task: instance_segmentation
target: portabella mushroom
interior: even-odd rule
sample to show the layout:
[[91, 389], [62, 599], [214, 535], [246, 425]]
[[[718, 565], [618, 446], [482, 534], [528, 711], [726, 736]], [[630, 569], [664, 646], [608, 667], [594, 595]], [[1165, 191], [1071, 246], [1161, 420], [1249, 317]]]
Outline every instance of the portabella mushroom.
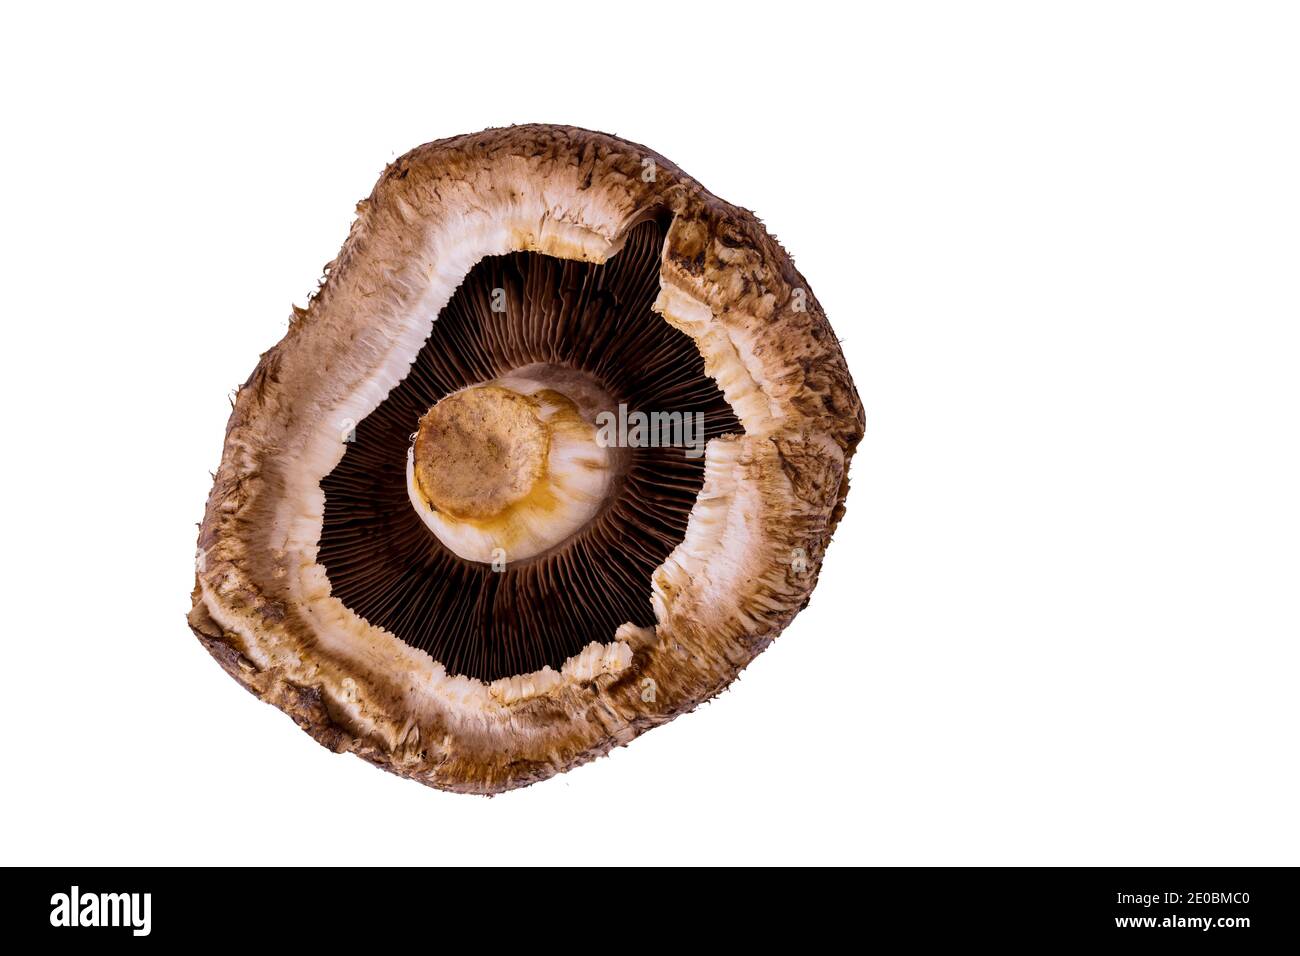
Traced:
[[237, 393], [201, 530], [190, 626], [209, 652], [239, 683], [285, 712], [322, 744], [441, 789], [489, 794], [537, 782], [597, 757], [720, 693], [807, 603], [847, 493], [849, 460], [863, 433], [863, 411], [838, 343], [804, 278], [752, 214], [720, 201], [661, 155], [615, 137], [569, 127], [534, 125], [484, 131], [418, 147], [386, 168], [317, 292]]

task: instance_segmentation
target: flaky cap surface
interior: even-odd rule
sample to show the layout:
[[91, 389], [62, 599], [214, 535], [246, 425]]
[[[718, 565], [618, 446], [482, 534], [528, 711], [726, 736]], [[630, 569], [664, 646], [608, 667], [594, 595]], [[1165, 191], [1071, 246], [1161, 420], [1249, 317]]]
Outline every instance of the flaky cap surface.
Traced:
[[[847, 464], [863, 432], [863, 412], [838, 343], [816, 299], [781, 247], [750, 213], [721, 201], [657, 153], [611, 136], [570, 127], [535, 125], [485, 131], [431, 143], [404, 155], [385, 170], [308, 309], [297, 311], [285, 339], [265, 354], [237, 397], [202, 526], [191, 626], [210, 653], [246, 688], [284, 711], [321, 743], [441, 789], [490, 794], [535, 782], [597, 757], [716, 695], [779, 633], [808, 599], [847, 491]], [[625, 625], [562, 665], [488, 683], [448, 673], [442, 663], [359, 617], [335, 598], [318, 554], [325, 500], [320, 483], [345, 453], [339, 430], [364, 419], [405, 375], [437, 316], [469, 269], [483, 257], [522, 250], [600, 263], [617, 252], [630, 226], [654, 216], [670, 217], [655, 311], [692, 338], [745, 433], [711, 440], [706, 448], [704, 480], [683, 541], [653, 575], [654, 628]]]

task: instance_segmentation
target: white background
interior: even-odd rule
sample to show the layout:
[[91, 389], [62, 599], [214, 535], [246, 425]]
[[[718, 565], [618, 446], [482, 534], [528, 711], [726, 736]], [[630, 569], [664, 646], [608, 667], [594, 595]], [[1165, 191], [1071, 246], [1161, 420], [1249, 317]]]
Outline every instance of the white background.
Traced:
[[[959, 4], [551, 3], [305, 7], [6, 8], [0, 30], [3, 98], [4, 756], [0, 856], [6, 863], [382, 862], [1300, 864], [1298, 725], [1300, 534], [1300, 152], [1298, 22], [1283, 4]], [[722, 697], [591, 766], [492, 800], [438, 793], [321, 749], [277, 711], [240, 690], [205, 654], [186, 627], [196, 533], [233, 392], [309, 293], [386, 161], [429, 139], [530, 120], [610, 131], [661, 151], [723, 198], [755, 210], [794, 255], [840, 335], [869, 416], [846, 513], [812, 604]]]

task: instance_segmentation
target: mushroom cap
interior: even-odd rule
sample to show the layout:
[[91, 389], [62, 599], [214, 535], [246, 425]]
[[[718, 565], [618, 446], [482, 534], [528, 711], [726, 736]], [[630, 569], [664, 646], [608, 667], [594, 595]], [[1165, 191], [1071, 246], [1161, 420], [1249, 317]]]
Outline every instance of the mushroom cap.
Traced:
[[[296, 310], [285, 338], [265, 354], [237, 395], [202, 526], [190, 626], [211, 655], [244, 687], [287, 713], [321, 744], [443, 790], [491, 794], [533, 783], [595, 758], [720, 693], [808, 602], [831, 534], [843, 512], [849, 461], [864, 429], [863, 410], [837, 341], [819, 304], [783, 249], [751, 213], [717, 199], [663, 156], [610, 135], [563, 126], [529, 125], [483, 131], [426, 144], [397, 159], [382, 175], [307, 309]], [[405, 377], [437, 317], [472, 267], [485, 257], [523, 251], [599, 264], [617, 254], [632, 227], [656, 216], [668, 223], [654, 312], [691, 338], [744, 431], [708, 441], [702, 482], [682, 540], [651, 576], [652, 626], [625, 625], [553, 667], [486, 682], [461, 674], [361, 617], [337, 598], [319, 555], [326, 499], [321, 484], [347, 451], [339, 430], [366, 418]]]

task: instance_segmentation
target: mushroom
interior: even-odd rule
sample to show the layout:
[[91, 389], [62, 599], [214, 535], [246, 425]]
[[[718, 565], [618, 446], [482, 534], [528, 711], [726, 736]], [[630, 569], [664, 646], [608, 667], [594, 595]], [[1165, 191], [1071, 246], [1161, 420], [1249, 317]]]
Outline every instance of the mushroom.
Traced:
[[721, 692], [806, 604], [847, 494], [849, 461], [864, 430], [861, 403], [823, 310], [783, 250], [750, 213], [722, 202], [657, 153], [611, 136], [568, 127], [533, 125], [490, 130], [421, 146], [386, 168], [320, 288], [238, 392], [201, 531], [190, 628], [239, 683], [284, 711], [321, 743], [440, 789], [489, 794], [537, 782], [601, 755]]

